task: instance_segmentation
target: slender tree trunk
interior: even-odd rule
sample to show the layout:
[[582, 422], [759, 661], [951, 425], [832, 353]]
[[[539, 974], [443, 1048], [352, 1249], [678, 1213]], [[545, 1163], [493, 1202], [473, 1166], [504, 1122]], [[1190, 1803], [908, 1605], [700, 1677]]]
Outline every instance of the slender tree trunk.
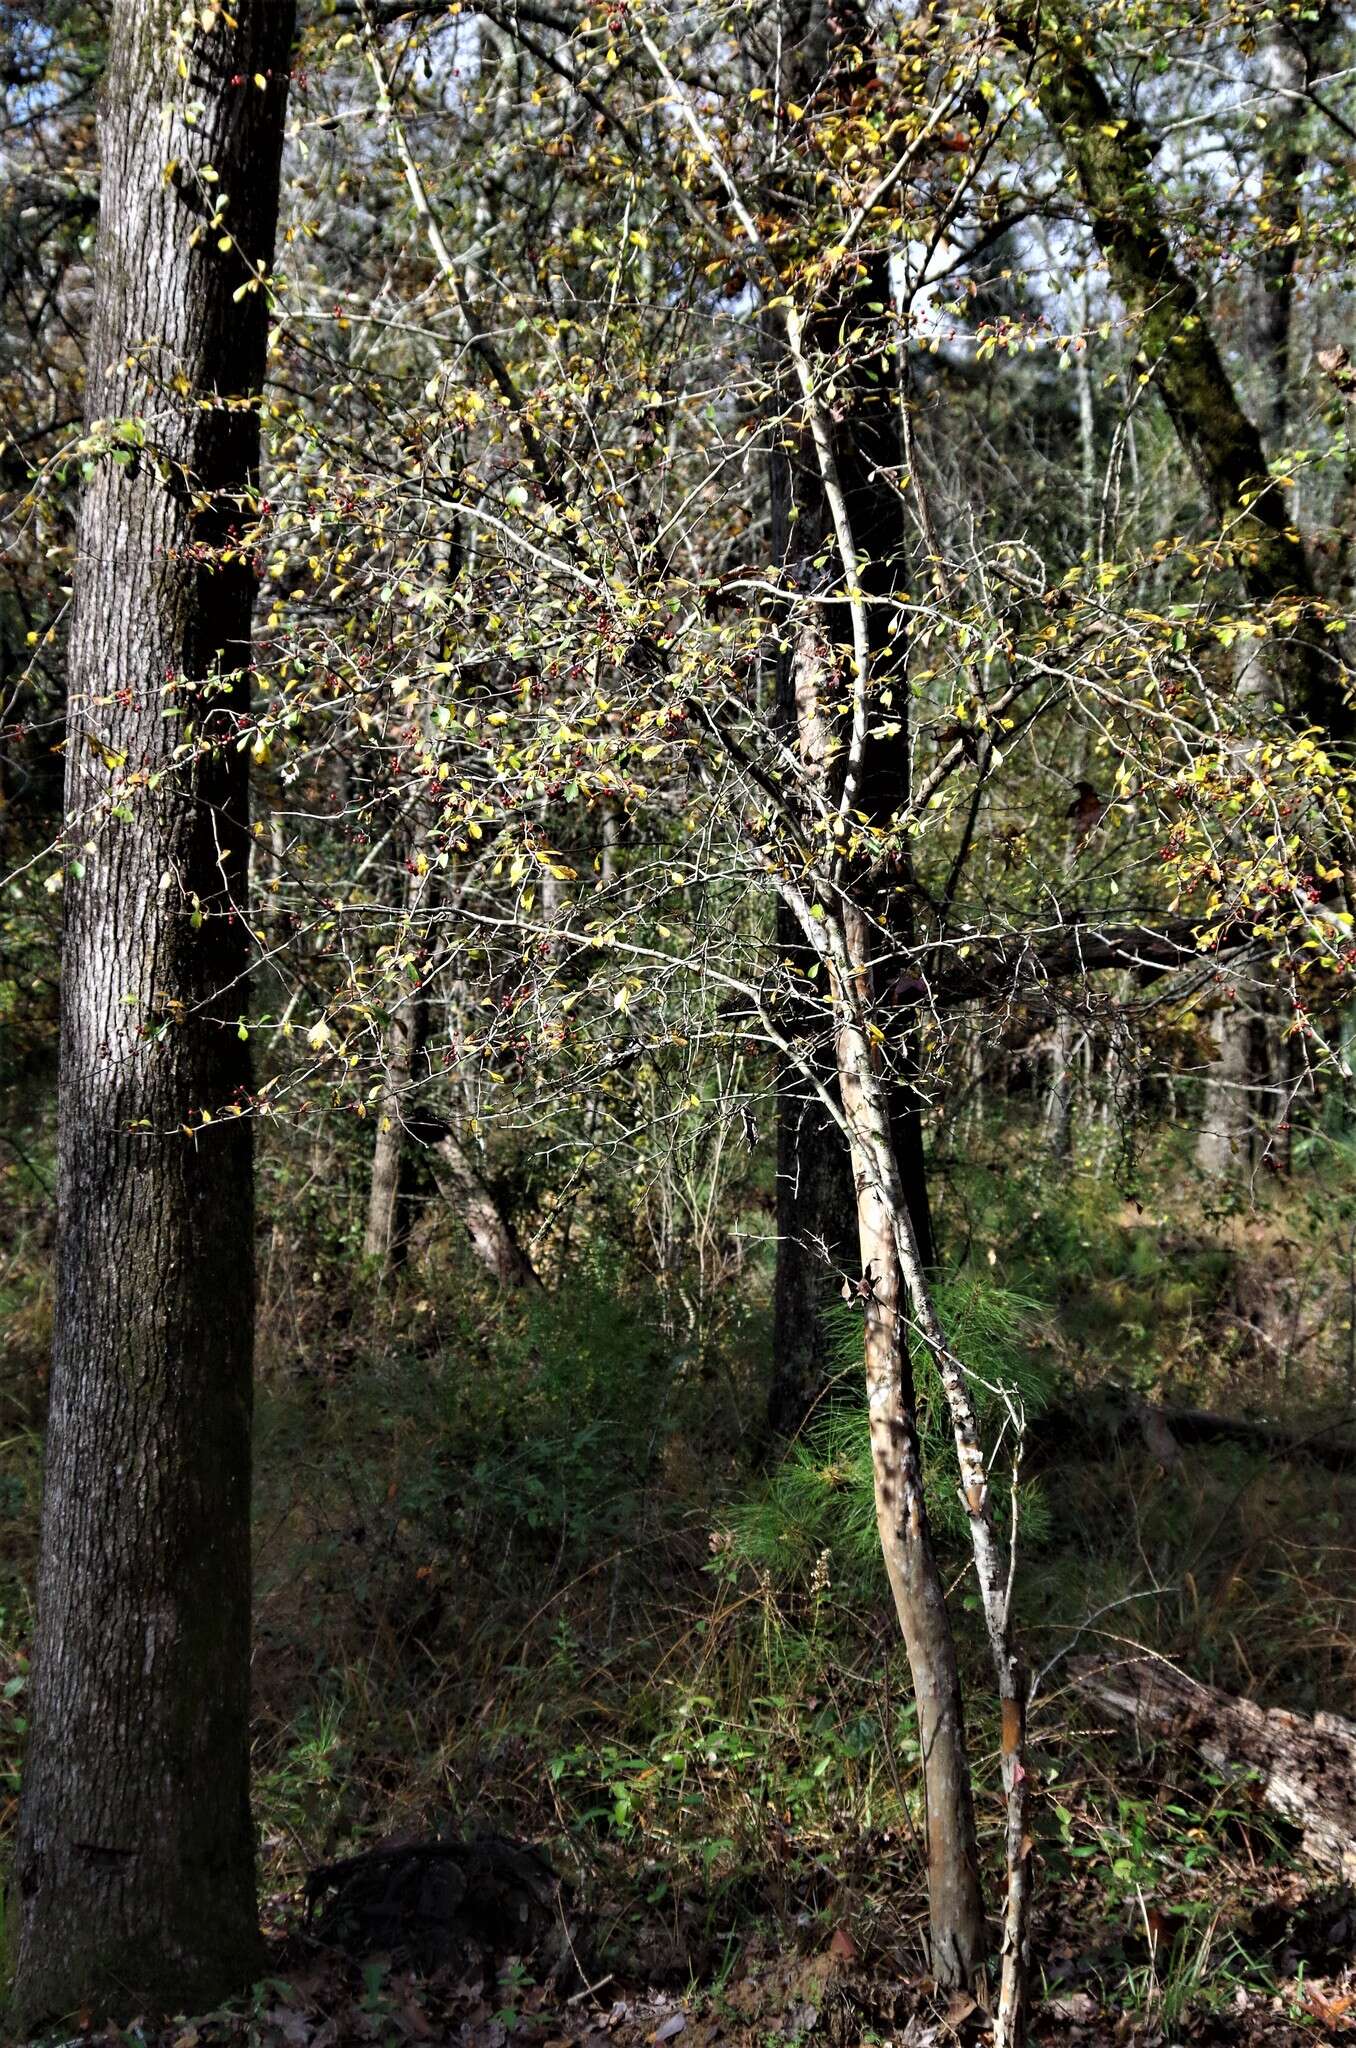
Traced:
[[[916, 1312], [933, 1254], [919, 1104], [910, 1061], [902, 1055], [893, 1074], [865, 1073], [863, 1035], [846, 1021], [849, 1000], [870, 1007], [913, 959], [909, 866], [905, 859], [872, 883], [845, 870], [843, 917], [854, 921], [851, 998], [841, 959], [830, 973], [817, 924], [796, 911], [802, 956], [819, 962], [818, 1015], [832, 1031], [832, 1079], [809, 1048], [797, 1084], [783, 1086], [782, 1113], [803, 1116], [807, 1077], [838, 1097], [847, 1129], [865, 1311], [864, 1350], [878, 1526], [888, 1576], [913, 1676], [925, 1773], [931, 1964], [940, 1985], [973, 1988], [983, 1972], [987, 1948], [960, 1680], [942, 1576], [933, 1547], [924, 1500], [905, 1304]], [[891, 350], [889, 257], [879, 252], [825, 288], [805, 337], [817, 356], [835, 357], [843, 328], [861, 323], [842, 427], [812, 417], [803, 382], [785, 489], [797, 512], [783, 558], [797, 602], [778, 722], [799, 755], [805, 788], [821, 801], [837, 802], [843, 770], [843, 646], [856, 643], [849, 602], [814, 600], [815, 556], [843, 547], [840, 515], [850, 529], [857, 567], [843, 578], [874, 599], [865, 619], [868, 694], [893, 689], [892, 711], [862, 759], [859, 804], [864, 816], [885, 826], [907, 803], [909, 791], [907, 680], [885, 603], [904, 571], [906, 544], [902, 503], [895, 479], [902, 455], [896, 369]], [[846, 69], [869, 40], [865, 21], [847, 0], [835, 17]], [[821, 436], [829, 438], [831, 471], [842, 502], [834, 514]], [[914, 1270], [906, 1277], [898, 1250], [901, 1231], [910, 1245]], [[787, 393], [800, 381], [800, 368], [774, 380]], [[783, 1239], [800, 1247], [807, 1234], [803, 1225]], [[822, 1196], [827, 1180], [821, 1174], [809, 1184]]]
[[[912, 1370], [907, 1338], [908, 1299], [895, 1242], [896, 1223], [866, 1148], [853, 1142], [861, 1268], [872, 1284], [865, 1305], [865, 1360], [877, 1522], [882, 1552], [910, 1667], [924, 1767], [931, 1967], [936, 1980], [945, 1987], [973, 1987], [984, 1966], [987, 1948], [960, 1680], [944, 1589], [926, 1514]], [[849, 1077], [849, 1120], [858, 1123], [861, 1112]]]
[[[984, 1967], [985, 1937], [959, 1682], [941, 1575], [932, 1551], [919, 1469], [913, 1387], [899, 1307], [903, 1282], [914, 1322], [935, 1351], [953, 1415], [983, 1600], [996, 1655], [1008, 1644], [1007, 1599], [997, 1570], [985, 1476], [961, 1368], [942, 1348], [925, 1265], [898, 1164], [896, 1083], [914, 1091], [907, 1062], [895, 1077], [876, 1073], [877, 1051], [889, 1042], [874, 1013], [900, 1010], [896, 987], [909, 963], [908, 912], [913, 880], [907, 845], [895, 847], [880, 869], [861, 853], [847, 819], [889, 832], [909, 797], [908, 737], [901, 703], [908, 677], [890, 644], [888, 598], [904, 552], [897, 466], [903, 426], [891, 407], [896, 387], [889, 254], [877, 250], [819, 278], [808, 318], [790, 293], [778, 296], [797, 439], [815, 516], [789, 580], [795, 592], [791, 679], [798, 755], [783, 802], [797, 842], [827, 838], [835, 850], [800, 865], [800, 876], [774, 869], [776, 887], [824, 976], [832, 1012], [841, 1113], [825, 1090], [823, 1107], [847, 1130], [856, 1183], [878, 1523], [917, 1688], [927, 1781], [929, 1881], [934, 1973], [947, 1986], [976, 1984]], [[814, 87], [823, 105], [855, 88], [870, 60], [871, 26], [857, 0], [839, 0], [830, 19], [813, 5], [785, 26], [829, 57]], [[1018, 2041], [1025, 1961], [1025, 1857], [1009, 1895], [1019, 1906], [996, 2035], [1003, 2048]], [[849, 397], [830, 407], [827, 366], [853, 322], [864, 315]], [[1022, 1684], [1015, 1658], [1004, 1657], [1004, 1786], [1022, 1787], [1020, 1710], [1010, 1738], [1007, 1691]], [[643, 30], [644, 45], [698, 140], [707, 146], [702, 120]], [[719, 167], [742, 232], [770, 264], [762, 233], [727, 168]], [[816, 1094], [822, 1086], [814, 1062], [783, 1037], [780, 1048]], [[837, 556], [836, 576], [818, 581], [830, 555]], [[810, 35], [817, 18], [831, 39]]]
[[[103, 177], [88, 404], [91, 432], [107, 436], [82, 505], [71, 655], [66, 797], [70, 833], [62, 1003], [58, 1278], [32, 1710], [12, 1899], [18, 1944], [11, 2019], [25, 2030], [83, 2007], [121, 2013], [200, 2008], [247, 1983], [258, 1945], [248, 1778], [249, 1518], [253, 1231], [246, 996], [247, 762], [235, 726], [248, 707], [252, 569], [218, 552], [254, 502], [267, 323], [266, 295], [245, 285], [272, 261], [292, 20], [288, 0], [240, 0], [205, 33], [175, 0], [120, 0], [115, 8], [101, 122]], [[230, 242], [207, 225], [227, 198]]]
[[[1261, 212], [1272, 222], [1268, 241], [1257, 252], [1243, 287], [1243, 336], [1256, 394], [1253, 408], [1264, 447], [1274, 455], [1283, 447], [1288, 427], [1291, 371], [1290, 349], [1303, 174], [1308, 160], [1301, 136], [1308, 108], [1304, 93], [1308, 65], [1297, 23], [1267, 27], [1259, 39], [1263, 118]], [[1276, 1128], [1288, 1119], [1284, 1048], [1278, 1027], [1284, 992], [1275, 983], [1257, 992], [1262, 1018], [1238, 1001], [1221, 1009], [1211, 1021], [1217, 1056], [1208, 1075], [1196, 1159], [1202, 1171], [1215, 1178], [1255, 1163], [1264, 1144], [1274, 1162], [1289, 1164], [1288, 1133]], [[1276, 695], [1277, 686], [1266, 657], [1266, 644], [1243, 640], [1235, 648], [1235, 690], [1239, 699], [1263, 705]]]
[[457, 1135], [448, 1127], [424, 1126], [424, 1132], [434, 1149], [434, 1172], [440, 1191], [451, 1208], [460, 1216], [479, 1260], [504, 1286], [538, 1288], [540, 1280], [512, 1225]]
[[413, 990], [396, 1000], [388, 1026], [385, 1070], [378, 1105], [363, 1248], [365, 1256], [378, 1262], [383, 1271], [393, 1272], [404, 1264], [409, 1239], [411, 1196], [408, 1147], [405, 1140], [405, 1120], [409, 1113], [410, 1090], [426, 1027], [426, 1005], [419, 991]]
[[[833, 1004], [835, 1085], [847, 1128], [866, 1316], [865, 1359], [878, 1529], [914, 1684], [925, 1773], [932, 1973], [945, 1988], [972, 1987], [983, 1970], [987, 1948], [959, 1675], [944, 1590], [925, 1509], [905, 1306], [926, 1297], [931, 1241], [921, 1154], [921, 1126], [912, 1102], [899, 1113], [906, 1080], [875, 1073], [863, 1031], [847, 1021], [848, 981], [869, 1008], [876, 983], [899, 969], [895, 958], [875, 959], [891, 920], [855, 909], [850, 972], [845, 967], [847, 939], [825, 989]], [[837, 682], [824, 633], [811, 617], [799, 628], [792, 670], [800, 754], [810, 783], [826, 778], [831, 760], [829, 703]], [[873, 810], [906, 794], [907, 748], [889, 763], [874, 762], [868, 800]], [[801, 920], [801, 942], [826, 965], [822, 939], [808, 914]], [[802, 1098], [808, 1076], [826, 1087], [812, 1052], [805, 1052], [800, 1075]], [[898, 1247], [902, 1232], [912, 1250], [907, 1280]], [[927, 1229], [928, 1258], [920, 1247]]]
[[389, 970], [399, 984], [390, 1006], [382, 1090], [378, 1102], [363, 1253], [391, 1272], [404, 1263], [410, 1224], [410, 1151], [405, 1136], [411, 1105], [411, 1088], [427, 1032], [428, 1008], [426, 993], [419, 980], [410, 979], [411, 954], [414, 950], [411, 914], [417, 906], [420, 881], [413, 864], [424, 835], [416, 831], [411, 838], [412, 853], [405, 891], [405, 913]]
[[[1017, 2048], [1025, 2037], [1031, 1883], [1026, 1723], [1027, 1675], [1016, 1644], [1011, 1598], [1012, 1557], [1004, 1558], [992, 1514], [989, 1471], [967, 1376], [946, 1341], [899, 1172], [887, 1089], [877, 1073], [870, 1028], [871, 942], [868, 921], [850, 907], [840, 920], [826, 920], [825, 947], [835, 991], [840, 1091], [851, 1141], [858, 1194], [864, 1274], [872, 1283], [867, 1308], [867, 1345], [877, 1516], [893, 1585], [897, 1585], [891, 1543], [902, 1544], [916, 1577], [912, 1598], [895, 1597], [914, 1669], [928, 1782], [930, 1883], [934, 1973], [942, 1984], [975, 1984], [985, 1954], [983, 1909], [974, 1855], [968, 1767], [965, 1763], [959, 1680], [922, 1504], [911, 1483], [917, 1457], [912, 1376], [898, 1306], [907, 1299], [910, 1322], [937, 1366], [951, 1419], [963, 1501], [968, 1515], [976, 1583], [990, 1646], [1001, 1710], [1000, 1760], [1005, 1797], [1007, 1881], [1003, 1915], [1000, 1994], [995, 2019], [996, 2048]], [[1023, 1420], [1015, 1404], [1011, 1418], [1016, 1456], [1020, 1456]], [[939, 1777], [934, 1828], [934, 1771]]]

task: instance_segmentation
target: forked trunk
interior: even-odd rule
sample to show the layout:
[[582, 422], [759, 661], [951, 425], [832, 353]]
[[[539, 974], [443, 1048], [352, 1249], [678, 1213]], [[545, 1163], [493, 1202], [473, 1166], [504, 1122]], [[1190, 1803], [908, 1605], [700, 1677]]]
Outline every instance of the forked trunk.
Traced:
[[959, 1673], [942, 1580], [925, 1510], [904, 1294], [891, 1217], [874, 1184], [868, 1162], [858, 1154], [855, 1161], [862, 1274], [870, 1276], [871, 1292], [865, 1303], [865, 1359], [877, 1523], [884, 1561], [910, 1666], [924, 1771], [931, 1961], [934, 1976], [944, 1988], [973, 1988], [984, 1967], [987, 1947]]
[[[983, 1912], [976, 1872], [961, 1868], [963, 1842], [973, 1867], [974, 1841], [958, 1676], [931, 1545], [908, 1540], [928, 1527], [916, 1474], [918, 1451], [904, 1314], [934, 1359], [950, 1413], [963, 1500], [969, 1520], [976, 1583], [990, 1646], [1001, 1710], [1001, 1766], [1006, 1808], [1007, 1879], [1001, 1949], [1002, 1978], [995, 2022], [995, 2048], [1017, 2048], [1025, 2036], [1031, 1888], [1028, 1779], [1025, 1754], [1026, 1674], [1015, 1644], [1011, 1606], [1011, 1558], [1004, 1559], [993, 1522], [987, 1465], [969, 1384], [941, 1326], [900, 1175], [891, 1132], [888, 1093], [876, 1069], [863, 1003], [871, 982], [866, 921], [852, 911], [825, 928], [835, 987], [840, 1092], [853, 1151], [865, 1275], [877, 1300], [867, 1302], [867, 1351], [878, 1524], [915, 1677], [927, 1769], [935, 1973], [941, 1981], [973, 1985], [980, 1962], [957, 1976], [973, 1929], [975, 1957], [983, 1957]], [[919, 1598], [901, 1602], [894, 1570], [908, 1562]], [[942, 1772], [933, 1836], [933, 1753]], [[935, 1728], [924, 1734], [924, 1684], [936, 1689], [928, 1706]], [[1023, 1436], [1019, 1411], [1011, 1417], [1017, 1456]], [[939, 1935], [936, 1923], [943, 1908], [955, 1916]]]

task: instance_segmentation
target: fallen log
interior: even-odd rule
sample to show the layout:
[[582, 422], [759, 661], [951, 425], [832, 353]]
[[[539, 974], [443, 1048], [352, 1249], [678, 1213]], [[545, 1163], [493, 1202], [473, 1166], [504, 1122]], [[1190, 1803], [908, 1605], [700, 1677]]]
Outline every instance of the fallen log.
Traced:
[[1073, 1667], [1074, 1684], [1103, 1707], [1131, 1722], [1141, 1736], [1188, 1747], [1226, 1774], [1252, 1777], [1263, 1803], [1302, 1831], [1302, 1853], [1348, 1881], [1356, 1881], [1356, 1723], [1323, 1711], [1310, 1718], [1282, 1709], [1265, 1709], [1254, 1702], [1213, 1689], [1159, 1659], [1142, 1655], [1108, 1663], [1103, 1659], [1082, 1659]]
[[1229, 1442], [1276, 1459], [1303, 1459], [1336, 1471], [1356, 1470], [1356, 1445], [1337, 1433], [1351, 1425], [1350, 1409], [1344, 1409], [1301, 1431], [1270, 1422], [1224, 1415], [1209, 1411], [1151, 1402], [1135, 1392], [1105, 1386], [1078, 1403], [1053, 1403], [1041, 1412], [1039, 1436], [1054, 1443], [1071, 1440], [1092, 1452], [1106, 1452], [1138, 1434], [1161, 1465], [1179, 1467], [1181, 1447]]
[[1275, 1457], [1308, 1459], [1334, 1471], [1356, 1468], [1356, 1447], [1331, 1433], [1349, 1422], [1347, 1411], [1317, 1427], [1300, 1432], [1270, 1423], [1226, 1416], [1207, 1411], [1146, 1403], [1179, 1445], [1230, 1441]]

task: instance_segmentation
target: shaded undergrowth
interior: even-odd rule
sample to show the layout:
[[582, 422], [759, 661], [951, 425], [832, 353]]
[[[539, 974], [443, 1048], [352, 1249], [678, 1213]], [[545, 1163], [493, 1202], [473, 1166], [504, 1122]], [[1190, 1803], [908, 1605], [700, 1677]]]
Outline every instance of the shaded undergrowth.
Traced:
[[[256, 1802], [266, 1889], [279, 1927], [315, 1863], [402, 1831], [493, 1832], [538, 1842], [587, 1904], [596, 1955], [618, 1982], [721, 1987], [761, 1928], [810, 1955], [848, 1929], [854, 1954], [904, 1976], [923, 1971], [922, 1780], [906, 1666], [878, 1568], [852, 1312], [826, 1294], [843, 1370], [797, 1443], [773, 1460], [764, 1453], [767, 1270], [751, 1260], [725, 1310], [692, 1316], [601, 1217], [539, 1300], [488, 1289], [437, 1214], [426, 1216], [405, 1271], [376, 1288], [355, 1254], [342, 1176], [298, 1194], [281, 1174], [266, 1229], [257, 1451]], [[958, 1350], [981, 1384], [1017, 1390], [1030, 1433], [1021, 1500], [1024, 1627], [1041, 1680], [1034, 1723], [1043, 1964], [1053, 1998], [1121, 1998], [1147, 2013], [1289, 1998], [1328, 1937], [1294, 1935], [1315, 1884], [1294, 1866], [1295, 1838], [1242, 1788], [1168, 1754], [1139, 1759], [1065, 1687], [1066, 1650], [1147, 1643], [1213, 1684], [1307, 1711], [1349, 1703], [1356, 1674], [1356, 1480], [1301, 1461], [1202, 1446], [1168, 1470], [1132, 1435], [1070, 1452], [1044, 1418], [1110, 1384], [1239, 1412], [1295, 1417], [1344, 1390], [1346, 1272], [1332, 1251], [1332, 1184], [1239, 1214], [1195, 1212], [1171, 1149], [1131, 1201], [1091, 1174], [1053, 1181], [997, 1132], [993, 1160], [950, 1194], [947, 1221], [960, 1258], [942, 1298]], [[3, 1598], [7, 1829], [18, 1784], [46, 1317], [42, 1210], [9, 1185], [31, 1249], [12, 1266], [3, 1362], [7, 1424], [20, 1440]], [[935, 1510], [970, 1687], [981, 1835], [996, 1880], [1002, 1816], [983, 1655], [942, 1423], [922, 1358], [917, 1361]]]

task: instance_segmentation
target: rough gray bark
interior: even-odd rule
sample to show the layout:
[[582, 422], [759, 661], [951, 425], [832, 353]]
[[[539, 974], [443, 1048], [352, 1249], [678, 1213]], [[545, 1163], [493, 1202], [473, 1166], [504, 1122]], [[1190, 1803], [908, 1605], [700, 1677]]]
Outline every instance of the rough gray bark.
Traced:
[[[89, 423], [138, 421], [107, 433], [82, 503], [70, 667], [66, 793], [69, 845], [62, 997], [58, 1278], [32, 1708], [11, 1904], [17, 1949], [11, 2020], [26, 2031], [84, 2005], [99, 2013], [202, 2008], [248, 1981], [258, 1942], [248, 1790], [249, 1480], [253, 1291], [250, 1066], [239, 1023], [246, 1006], [247, 753], [237, 750], [237, 725], [247, 707], [253, 568], [222, 553], [254, 502], [267, 326], [265, 293], [236, 290], [272, 259], [292, 23], [290, 0], [235, 0], [236, 26], [184, 27], [178, 0], [122, 0], [115, 6], [101, 120], [103, 177], [88, 396]], [[227, 196], [231, 246], [209, 222]], [[181, 113], [190, 92], [201, 111], [191, 127]]]
[[1253, 1121], [1250, 1101], [1252, 1076], [1251, 1067], [1252, 1021], [1246, 1007], [1237, 1000], [1216, 1010], [1210, 1020], [1212, 1056], [1206, 1078], [1201, 1124], [1196, 1147], [1196, 1162], [1203, 1172], [1217, 1179], [1251, 1164], [1253, 1153]]
[[1129, 1720], [1140, 1735], [1190, 1747], [1218, 1769], [1251, 1775], [1266, 1805], [1302, 1830], [1303, 1853], [1348, 1881], [1356, 1880], [1356, 1723], [1323, 1711], [1310, 1718], [1282, 1709], [1267, 1710], [1249, 1700], [1225, 1694], [1196, 1681], [1165, 1662], [1147, 1657], [1126, 1659], [1110, 1666], [1100, 1661], [1087, 1661], [1076, 1670], [1076, 1684], [1100, 1704]]

